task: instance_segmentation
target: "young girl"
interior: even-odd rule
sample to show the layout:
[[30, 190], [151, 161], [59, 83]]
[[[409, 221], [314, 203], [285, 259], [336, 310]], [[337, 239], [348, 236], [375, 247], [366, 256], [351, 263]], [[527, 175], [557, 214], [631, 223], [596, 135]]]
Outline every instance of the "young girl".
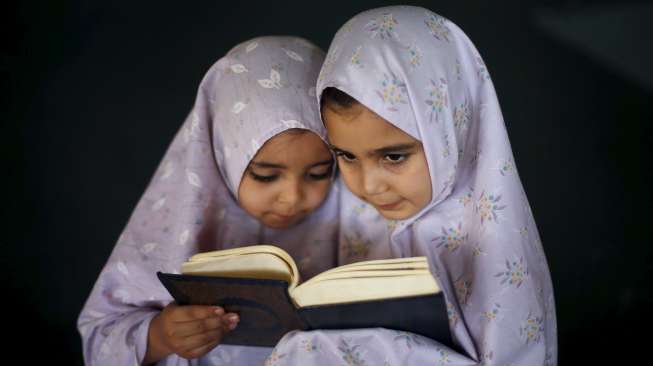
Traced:
[[342, 178], [350, 193], [344, 189], [341, 204], [340, 264], [372, 257], [427, 256], [433, 273], [445, 295], [454, 343], [451, 347], [413, 334], [383, 329], [295, 332], [284, 337], [270, 357], [269, 363], [329, 365], [345, 363], [349, 365], [550, 365], [555, 364], [557, 355], [554, 301], [549, 272], [534, 220], [517, 172], [496, 95], [483, 60], [466, 35], [453, 22], [422, 8], [401, 6], [376, 9], [361, 13], [344, 25], [335, 36], [318, 80], [318, 95], [330, 142], [337, 156]]
[[219, 345], [222, 335], [236, 327], [239, 320], [237, 314], [226, 314], [222, 308], [207, 306], [177, 306], [155, 276], [157, 271], [178, 272], [182, 262], [195, 253], [261, 243], [275, 244], [289, 252], [299, 264], [302, 277], [307, 278], [334, 266], [336, 262], [337, 201], [330, 192], [333, 167], [332, 155], [324, 141], [326, 135], [315, 100], [314, 87], [324, 54], [316, 47], [303, 39], [291, 37], [262, 37], [238, 45], [210, 69], [201, 83], [194, 107], [171, 145], [116, 245], [79, 317], [78, 327], [82, 336], [85, 364], [93, 365], [175, 364], [261, 364], [270, 351], [266, 348]]

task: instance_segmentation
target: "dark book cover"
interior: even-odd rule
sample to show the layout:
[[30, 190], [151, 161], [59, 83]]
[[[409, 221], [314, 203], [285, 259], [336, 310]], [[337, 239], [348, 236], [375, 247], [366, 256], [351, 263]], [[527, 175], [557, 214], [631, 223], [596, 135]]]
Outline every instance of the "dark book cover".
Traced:
[[234, 331], [230, 332], [223, 338], [222, 343], [227, 344], [257, 346], [274, 346], [288, 332], [294, 330], [367, 328], [380, 327], [419, 334], [436, 340], [444, 344], [452, 346], [444, 297], [441, 293], [432, 295], [368, 301], [344, 304], [334, 304], [313, 306], [296, 309], [288, 294], [288, 283], [279, 280], [251, 279], [172, 274], [158, 272], [157, 276], [178, 304], [183, 305], [218, 305], [224, 307], [226, 311], [238, 313], [240, 317], [240, 322]]

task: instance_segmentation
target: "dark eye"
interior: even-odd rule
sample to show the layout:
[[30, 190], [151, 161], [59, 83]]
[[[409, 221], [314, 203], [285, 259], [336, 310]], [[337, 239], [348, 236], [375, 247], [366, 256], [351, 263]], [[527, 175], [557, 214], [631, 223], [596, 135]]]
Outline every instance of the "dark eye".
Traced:
[[322, 172], [309, 172], [308, 175], [309, 179], [318, 181], [319, 180], [330, 178], [332, 174], [333, 164], [330, 164], [326, 169], [326, 171]]
[[329, 170], [329, 172], [321, 174], [309, 174], [309, 178], [313, 180], [321, 180], [329, 178], [331, 176], [331, 172]]
[[402, 162], [406, 159], [408, 155], [406, 154], [387, 154], [385, 155], [384, 156], [384, 161], [393, 164], [397, 164]]
[[340, 151], [336, 153], [337, 158], [338, 157], [342, 157], [346, 162], [352, 162], [356, 160], [356, 158], [353, 154], [346, 152], [344, 152]]
[[267, 183], [275, 181], [279, 176], [280, 175], [258, 175], [251, 171], [249, 171], [249, 175], [255, 180], [260, 182]]

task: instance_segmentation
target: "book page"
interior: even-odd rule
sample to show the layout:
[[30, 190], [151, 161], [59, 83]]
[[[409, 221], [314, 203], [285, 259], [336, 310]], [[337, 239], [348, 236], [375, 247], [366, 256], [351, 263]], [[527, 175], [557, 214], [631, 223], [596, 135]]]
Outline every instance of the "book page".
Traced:
[[181, 270], [182, 274], [201, 275], [219, 277], [232, 277], [282, 280], [289, 283], [289, 289], [295, 287], [299, 280], [298, 270], [295, 263], [288, 253], [280, 248], [268, 245], [251, 246], [196, 254], [183, 264]]
[[428, 264], [424, 261], [415, 261], [413, 262], [405, 262], [378, 264], [371, 263], [363, 265], [354, 266], [350, 265], [337, 267], [321, 273], [310, 279], [308, 282], [315, 280], [319, 278], [326, 277], [334, 273], [348, 273], [372, 271], [383, 271], [387, 272], [391, 270], [393, 271], [402, 270], [428, 270]]
[[406, 274], [414, 271], [400, 271], [404, 273], [393, 276], [389, 274], [381, 277], [378, 272], [371, 276], [367, 276], [361, 273], [348, 276], [343, 273], [335, 273], [333, 278], [312, 282], [307, 282], [294, 289], [291, 294], [296, 304], [300, 307], [319, 305], [336, 304], [414, 296], [434, 294], [441, 291], [430, 272], [421, 270], [416, 273]]

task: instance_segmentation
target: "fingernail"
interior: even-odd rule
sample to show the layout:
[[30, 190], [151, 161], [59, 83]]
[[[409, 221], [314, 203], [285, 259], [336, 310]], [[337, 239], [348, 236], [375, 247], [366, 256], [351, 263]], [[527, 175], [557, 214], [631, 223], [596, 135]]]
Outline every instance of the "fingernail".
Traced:
[[239, 319], [238, 315], [234, 314], [232, 314], [227, 316], [227, 320], [232, 323], [236, 323], [240, 320]]
[[214, 311], [216, 315], [223, 315], [224, 313], [224, 309], [220, 307], [216, 307]]

